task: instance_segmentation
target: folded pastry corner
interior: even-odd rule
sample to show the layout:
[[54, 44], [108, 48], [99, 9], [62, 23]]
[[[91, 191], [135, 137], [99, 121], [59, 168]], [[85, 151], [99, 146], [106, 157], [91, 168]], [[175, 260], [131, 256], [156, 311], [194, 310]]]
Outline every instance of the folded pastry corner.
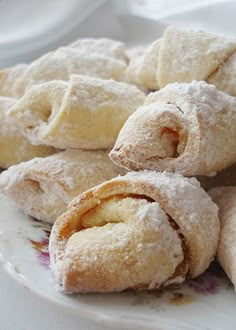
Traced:
[[153, 43], [146, 49], [145, 53], [131, 60], [127, 70], [128, 80], [141, 86], [148, 89], [155, 90], [162, 88], [169, 83], [178, 82], [190, 82], [194, 80], [204, 80], [211, 84], [213, 84], [218, 88], [236, 97], [236, 39], [232, 39], [213, 35], [202, 31], [182, 30], [170, 25], [165, 31], [162, 37]]
[[25, 134], [27, 138], [35, 144], [44, 144], [53, 146], [62, 149], [74, 148], [85, 149], [106, 149], [112, 147], [119, 132], [124, 123], [127, 119], [145, 100], [145, 94], [134, 86], [124, 83], [118, 82], [111, 80], [106, 80], [80, 75], [72, 75], [69, 82], [61, 81], [52, 81], [32, 87], [10, 110], [8, 114], [9, 119], [13, 125]]
[[27, 65], [19, 65], [9, 68], [4, 69], [0, 71], [0, 95], [10, 97], [19, 98], [23, 96], [25, 92], [33, 86], [42, 83], [54, 80], [58, 80], [69, 81], [71, 74], [78, 74], [107, 79], [113, 79], [119, 81], [123, 81], [126, 79], [127, 57], [125, 53], [125, 44], [111, 39], [98, 39], [92, 38], [90, 39], [79, 39], [67, 47], [61, 47], [44, 55]]
[[186, 277], [196, 277], [204, 271], [215, 256], [219, 234], [218, 209], [196, 179], [185, 178], [178, 174], [163, 172], [140, 171], [142, 172], [131, 172], [126, 175], [115, 178], [91, 189], [76, 197], [70, 204], [66, 212], [59, 217], [53, 227], [50, 238], [49, 248], [50, 252], [51, 268], [60, 287], [65, 293], [80, 292], [104, 292], [121, 291], [129, 288], [136, 289], [153, 289], [173, 283], [182, 283]]
[[23, 75], [26, 70], [27, 66], [27, 64], [18, 64], [18, 65], [0, 70], [0, 96], [5, 97], [11, 98], [15, 98], [17, 96], [16, 95], [13, 91], [13, 87], [16, 81]]
[[236, 186], [227, 187], [220, 187], [212, 188], [209, 193], [213, 200], [219, 207], [219, 217], [221, 226], [220, 237], [218, 248], [217, 256], [220, 263], [226, 273], [232, 282], [236, 291], [236, 252], [235, 254], [236, 246]]
[[108, 159], [107, 151], [93, 151], [71, 150], [66, 150], [45, 158], [35, 158], [31, 160], [9, 168], [0, 175], [0, 191], [11, 199], [16, 206], [27, 214], [41, 220], [51, 223], [55, 221], [57, 217], [65, 211], [68, 203], [76, 196], [86, 190], [96, 185], [126, 172], [115, 165]]
[[8, 112], [11, 107], [15, 104], [17, 100], [12, 98], [4, 97], [0, 96], [0, 119], [1, 123], [0, 136], [0, 168], [5, 169], [11, 166], [31, 159], [35, 157], [45, 157], [51, 155], [57, 151], [52, 147], [43, 145], [32, 145], [30, 141], [25, 137], [23, 136], [21, 132], [16, 131], [8, 121]]
[[114, 162], [131, 170], [147, 169], [160, 171], [164, 170], [178, 172], [187, 176], [206, 175], [211, 176], [236, 162], [236, 98], [229, 95], [202, 81], [194, 81], [190, 83], [179, 83], [170, 84], [157, 92], [149, 94], [144, 105], [131, 115], [121, 129], [114, 147], [109, 156]]
[[144, 51], [143, 49], [142, 53], [132, 57], [126, 72], [127, 81], [134, 83], [147, 89], [153, 90], [157, 90], [160, 88], [158, 82], [157, 71], [161, 39], [159, 39], [153, 43]]

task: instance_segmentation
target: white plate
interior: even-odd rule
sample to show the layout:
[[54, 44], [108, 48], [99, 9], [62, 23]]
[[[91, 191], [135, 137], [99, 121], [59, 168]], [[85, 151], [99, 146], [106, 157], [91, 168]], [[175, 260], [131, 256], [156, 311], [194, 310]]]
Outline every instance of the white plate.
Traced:
[[235, 311], [236, 307], [236, 296], [232, 286], [227, 278], [217, 266], [197, 279], [188, 281], [183, 286], [177, 286], [161, 291], [146, 293], [125, 292], [114, 294], [95, 294], [66, 296], [56, 291], [54, 282], [49, 268], [48, 245], [48, 239], [50, 231], [50, 226], [26, 216], [14, 208], [6, 198], [1, 196], [0, 201], [0, 255], [4, 268], [13, 278], [36, 294], [82, 316], [107, 324], [139, 329], [213, 329], [236, 329]]

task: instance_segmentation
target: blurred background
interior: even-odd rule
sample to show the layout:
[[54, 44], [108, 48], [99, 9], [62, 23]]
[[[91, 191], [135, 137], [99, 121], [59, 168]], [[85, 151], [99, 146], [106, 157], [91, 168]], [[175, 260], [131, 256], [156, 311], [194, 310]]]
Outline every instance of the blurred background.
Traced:
[[200, 0], [196, 1], [180, 0], [39, 0], [0, 0], [0, 67], [5, 67], [21, 62], [29, 62], [48, 51], [69, 43], [79, 37], [109, 37], [119, 39], [131, 44], [146, 43], [156, 39], [167, 25], [171, 24], [181, 27], [190, 27], [228, 36], [236, 36], [236, 27], [234, 23], [236, 10], [236, 1], [218, 0]]

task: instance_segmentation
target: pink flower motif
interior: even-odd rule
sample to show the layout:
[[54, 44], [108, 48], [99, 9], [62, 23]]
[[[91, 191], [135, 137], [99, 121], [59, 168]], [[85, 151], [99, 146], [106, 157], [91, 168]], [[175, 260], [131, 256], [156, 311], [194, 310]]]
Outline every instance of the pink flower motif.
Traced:
[[49, 253], [47, 252], [37, 252], [38, 258], [39, 261], [41, 265], [45, 268], [49, 269], [50, 267], [50, 260]]
[[40, 264], [45, 268], [49, 269], [50, 261], [49, 255], [48, 248], [49, 241], [48, 238], [41, 238], [39, 241], [35, 241], [30, 239], [29, 240], [32, 246], [36, 251], [37, 256]]
[[220, 289], [220, 285], [218, 280], [217, 277], [208, 273], [206, 273], [200, 276], [195, 279], [191, 279], [187, 281], [187, 286], [197, 293], [205, 295], [218, 293], [219, 289]]

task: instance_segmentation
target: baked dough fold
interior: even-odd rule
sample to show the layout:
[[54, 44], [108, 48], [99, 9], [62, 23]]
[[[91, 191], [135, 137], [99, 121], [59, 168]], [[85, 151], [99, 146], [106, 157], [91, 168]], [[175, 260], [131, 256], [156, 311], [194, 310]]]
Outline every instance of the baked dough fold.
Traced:
[[186, 277], [195, 277], [202, 273], [208, 266], [215, 254], [219, 235], [219, 222], [217, 213], [218, 209], [196, 179], [185, 178], [179, 174], [142, 171], [144, 172], [130, 172], [125, 176], [115, 178], [89, 190], [75, 198], [70, 204], [67, 211], [56, 220], [51, 233], [49, 246], [50, 250], [51, 267], [57, 282], [65, 292], [102, 292], [121, 291], [128, 288], [141, 289], [155, 289], [162, 285], [183, 282]]
[[143, 55], [138, 56], [131, 61], [127, 70], [127, 74], [128, 80], [148, 89], [155, 90], [162, 88], [169, 83], [178, 82], [190, 82], [194, 80], [204, 80], [214, 85], [219, 89], [224, 91], [236, 97], [236, 40], [213, 35], [201, 31], [181, 30], [171, 26], [165, 30], [163, 37], [151, 44]]
[[63, 213], [66, 209], [68, 202], [80, 193], [94, 186], [126, 172], [113, 164], [109, 159], [107, 155], [107, 151], [94, 151], [68, 150], [43, 158], [35, 158], [30, 161], [14, 166], [3, 172], [0, 176], [0, 191], [10, 198], [16, 206], [27, 214], [45, 222], [53, 223], [59, 215]]
[[19, 131], [23, 132], [29, 140], [36, 144], [44, 144], [53, 146], [62, 149], [72, 148], [91, 149], [106, 149], [112, 147], [121, 128], [127, 119], [145, 100], [145, 94], [134, 86], [124, 83], [118, 82], [111, 80], [104, 80], [81, 75], [72, 75], [69, 82], [61, 81], [53, 81], [35, 86], [28, 90], [25, 94], [11, 109], [8, 114], [8, 117]]
[[7, 115], [10, 108], [15, 104], [16, 100], [12, 98], [0, 97], [0, 120], [1, 124], [0, 133], [0, 168], [5, 169], [20, 162], [29, 160], [35, 157], [42, 157], [47, 156], [56, 152], [54, 148], [52, 147], [41, 145], [32, 145], [29, 140], [20, 133], [15, 131], [11, 124], [7, 121]]
[[28, 65], [24, 64], [4, 69], [0, 71], [0, 95], [9, 97], [20, 98], [28, 89], [34, 85], [53, 80], [60, 80], [69, 81], [71, 74], [80, 74], [107, 79], [112, 79], [124, 82], [127, 65], [127, 58], [125, 54], [125, 47], [123, 43], [109, 39], [80, 39], [67, 47], [61, 47], [54, 51], [47, 53]]
[[236, 290], [236, 256], [235, 252], [236, 246], [236, 187], [219, 187], [211, 189], [209, 192], [210, 195], [214, 201], [219, 207], [219, 217], [221, 226], [220, 239], [218, 247], [218, 259], [221, 265], [233, 284]]
[[144, 106], [139, 108], [127, 121], [121, 130], [114, 147], [110, 154], [111, 159], [118, 164], [132, 170], [148, 169], [160, 171], [175, 171], [187, 176], [204, 175], [212, 175], [236, 162], [236, 98], [216, 89], [214, 85], [209, 85], [204, 82], [193, 81], [192, 83], [170, 84], [161, 90], [157, 92], [149, 94], [147, 98]]

